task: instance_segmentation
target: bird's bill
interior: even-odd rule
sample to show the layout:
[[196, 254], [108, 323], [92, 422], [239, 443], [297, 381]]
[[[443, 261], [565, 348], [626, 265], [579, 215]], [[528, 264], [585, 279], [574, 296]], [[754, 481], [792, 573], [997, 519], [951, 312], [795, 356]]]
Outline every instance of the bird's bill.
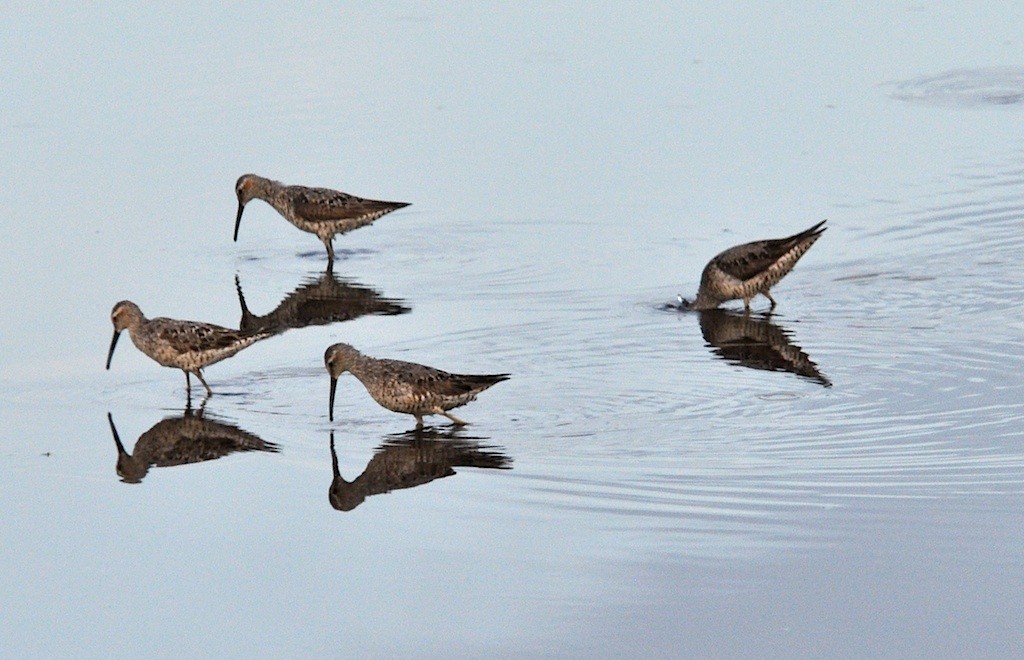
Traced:
[[115, 330], [110, 345], [106, 362], [106, 369], [109, 370], [110, 368], [112, 357], [117, 343], [120, 335], [120, 331]]
[[234, 235], [233, 239], [236, 243], [239, 230], [241, 220], [244, 209], [244, 205], [241, 201], [239, 203], [234, 230]]
[[331, 377], [330, 385], [329, 406], [329, 420], [333, 422], [333, 412], [334, 406], [337, 381], [337, 377]]

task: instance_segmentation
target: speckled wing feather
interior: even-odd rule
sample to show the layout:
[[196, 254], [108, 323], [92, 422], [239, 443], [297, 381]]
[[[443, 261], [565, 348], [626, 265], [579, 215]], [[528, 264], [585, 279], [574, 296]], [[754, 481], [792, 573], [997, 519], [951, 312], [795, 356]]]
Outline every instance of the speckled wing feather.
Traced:
[[810, 238], [819, 236], [824, 230], [822, 226], [825, 220], [806, 230], [787, 238], [756, 241], [730, 248], [717, 255], [711, 262], [726, 274], [741, 280], [747, 280], [763, 272], [784, 255], [800, 243]]
[[259, 339], [271, 336], [266, 332], [260, 332], [256, 333], [232, 330], [218, 325], [197, 322], [179, 323], [172, 322], [161, 325], [156, 336], [180, 354], [190, 352], [199, 352], [230, 349], [235, 346], [244, 347]]
[[369, 200], [335, 190], [323, 188], [311, 188], [299, 186], [292, 186], [287, 189], [296, 213], [309, 222], [327, 222], [371, 216], [379, 217], [389, 212], [410, 205], [406, 203]]
[[430, 367], [410, 364], [405, 373], [408, 375], [408, 384], [439, 396], [458, 396], [484, 389], [509, 378], [509, 374], [481, 375], [466, 375], [454, 374]]

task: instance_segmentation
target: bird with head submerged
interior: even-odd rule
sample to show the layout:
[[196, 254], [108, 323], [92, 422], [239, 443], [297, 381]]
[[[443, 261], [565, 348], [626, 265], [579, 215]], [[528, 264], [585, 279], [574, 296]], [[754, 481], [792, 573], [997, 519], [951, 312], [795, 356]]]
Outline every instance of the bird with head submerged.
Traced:
[[366, 199], [328, 188], [315, 188], [296, 185], [288, 185], [253, 174], [245, 174], [238, 179], [235, 186], [238, 205], [233, 241], [237, 241], [241, 218], [246, 204], [253, 199], [262, 199], [297, 228], [318, 236], [325, 246], [328, 253], [328, 269], [332, 269], [334, 258], [333, 239], [336, 234], [343, 234], [371, 223], [382, 216], [409, 205], [409, 203]]
[[209, 395], [213, 392], [201, 374], [201, 369], [232, 356], [259, 340], [271, 336], [272, 332], [242, 332], [207, 323], [166, 318], [162, 317], [147, 319], [135, 303], [125, 300], [117, 303], [111, 313], [114, 332], [108, 353], [105, 369], [110, 370], [112, 357], [121, 332], [127, 330], [135, 346], [146, 355], [163, 366], [181, 369], [185, 373], [187, 390], [191, 391], [190, 374], [195, 375], [203, 385]]
[[679, 296], [680, 305], [688, 309], [701, 310], [712, 309], [729, 300], [743, 299], [745, 310], [750, 311], [750, 300], [758, 294], [764, 295], [771, 302], [771, 310], [777, 305], [769, 290], [793, 269], [797, 262], [827, 229], [824, 220], [806, 230], [785, 238], [756, 241], [732, 247], [716, 255], [704, 268], [696, 297], [692, 302]]
[[348, 344], [340, 343], [331, 346], [326, 350], [324, 359], [330, 378], [329, 417], [333, 422], [334, 402], [338, 376], [347, 371], [353, 374], [363, 385], [374, 400], [383, 407], [393, 411], [413, 415], [419, 428], [423, 426], [423, 417], [427, 415], [443, 415], [459, 426], [467, 424], [447, 411], [473, 401], [479, 393], [497, 383], [508, 379], [510, 374], [476, 375], [454, 374], [420, 364], [396, 360], [374, 358], [364, 355]]

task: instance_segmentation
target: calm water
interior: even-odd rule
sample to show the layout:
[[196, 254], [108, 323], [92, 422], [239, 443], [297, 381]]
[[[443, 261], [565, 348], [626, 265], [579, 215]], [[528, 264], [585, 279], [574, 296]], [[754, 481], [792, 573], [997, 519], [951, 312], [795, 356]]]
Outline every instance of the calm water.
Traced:
[[[626, 4], [493, 8], [396, 2], [370, 9], [309, 4], [296, 11], [6, 7], [0, 10], [0, 169], [4, 231], [0, 493], [3, 497], [0, 647], [6, 655], [546, 655], [563, 656], [1020, 655], [1024, 650], [1024, 157], [1024, 9], [900, 5], [888, 10], [641, 8]], [[412, 360], [455, 371], [514, 374], [459, 413], [473, 424], [411, 433], [413, 419], [380, 409], [351, 376], [339, 381], [336, 422], [328, 423], [323, 349], [343, 340], [372, 355]], [[188, 411], [181, 374], [155, 365], [125, 341], [104, 372], [112, 304], [127, 297], [151, 315], [274, 328], [279, 334], [206, 371], [215, 396]], [[677, 293], [692, 295], [706, 259], [731, 244], [794, 233], [826, 217], [831, 228], [776, 290], [776, 314], [693, 314], [670, 309]], [[340, 259], [328, 277], [321, 245], [254, 201], [233, 244], [234, 180], [246, 172], [414, 204], [335, 242]], [[161, 452], [168, 438], [181, 438], [179, 456]]]

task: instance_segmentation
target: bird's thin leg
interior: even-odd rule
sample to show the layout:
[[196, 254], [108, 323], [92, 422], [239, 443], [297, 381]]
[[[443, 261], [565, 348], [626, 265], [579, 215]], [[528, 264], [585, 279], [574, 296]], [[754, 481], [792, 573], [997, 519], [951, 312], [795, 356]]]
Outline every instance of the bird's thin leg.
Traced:
[[744, 308], [746, 313], [748, 313], [751, 311], [750, 302], [750, 298], [748, 297], [744, 299]]
[[416, 414], [415, 413], [416, 424], [416, 428], [420, 430], [423, 426], [423, 420], [422, 415]]
[[438, 411], [438, 413], [446, 417], [452, 421], [455, 425], [460, 426], [464, 426], [468, 424], [467, 422], [460, 419], [454, 416], [447, 412], [443, 411]]
[[195, 374], [205, 388], [208, 396], [213, 394], [211, 389], [203, 377], [200, 370], [196, 369]]
[[187, 393], [190, 399], [190, 396], [191, 390], [190, 375], [188, 371], [184, 371], [186, 379], [186, 387]]
[[768, 290], [765, 290], [763, 293], [764, 296], [768, 298], [771, 304], [770, 309], [774, 310], [777, 304], [774, 298], [773, 298]]
[[335, 257], [333, 246], [333, 236], [328, 238], [323, 240], [323, 241], [328, 253], [328, 259], [327, 272], [333, 272], [334, 257]]

